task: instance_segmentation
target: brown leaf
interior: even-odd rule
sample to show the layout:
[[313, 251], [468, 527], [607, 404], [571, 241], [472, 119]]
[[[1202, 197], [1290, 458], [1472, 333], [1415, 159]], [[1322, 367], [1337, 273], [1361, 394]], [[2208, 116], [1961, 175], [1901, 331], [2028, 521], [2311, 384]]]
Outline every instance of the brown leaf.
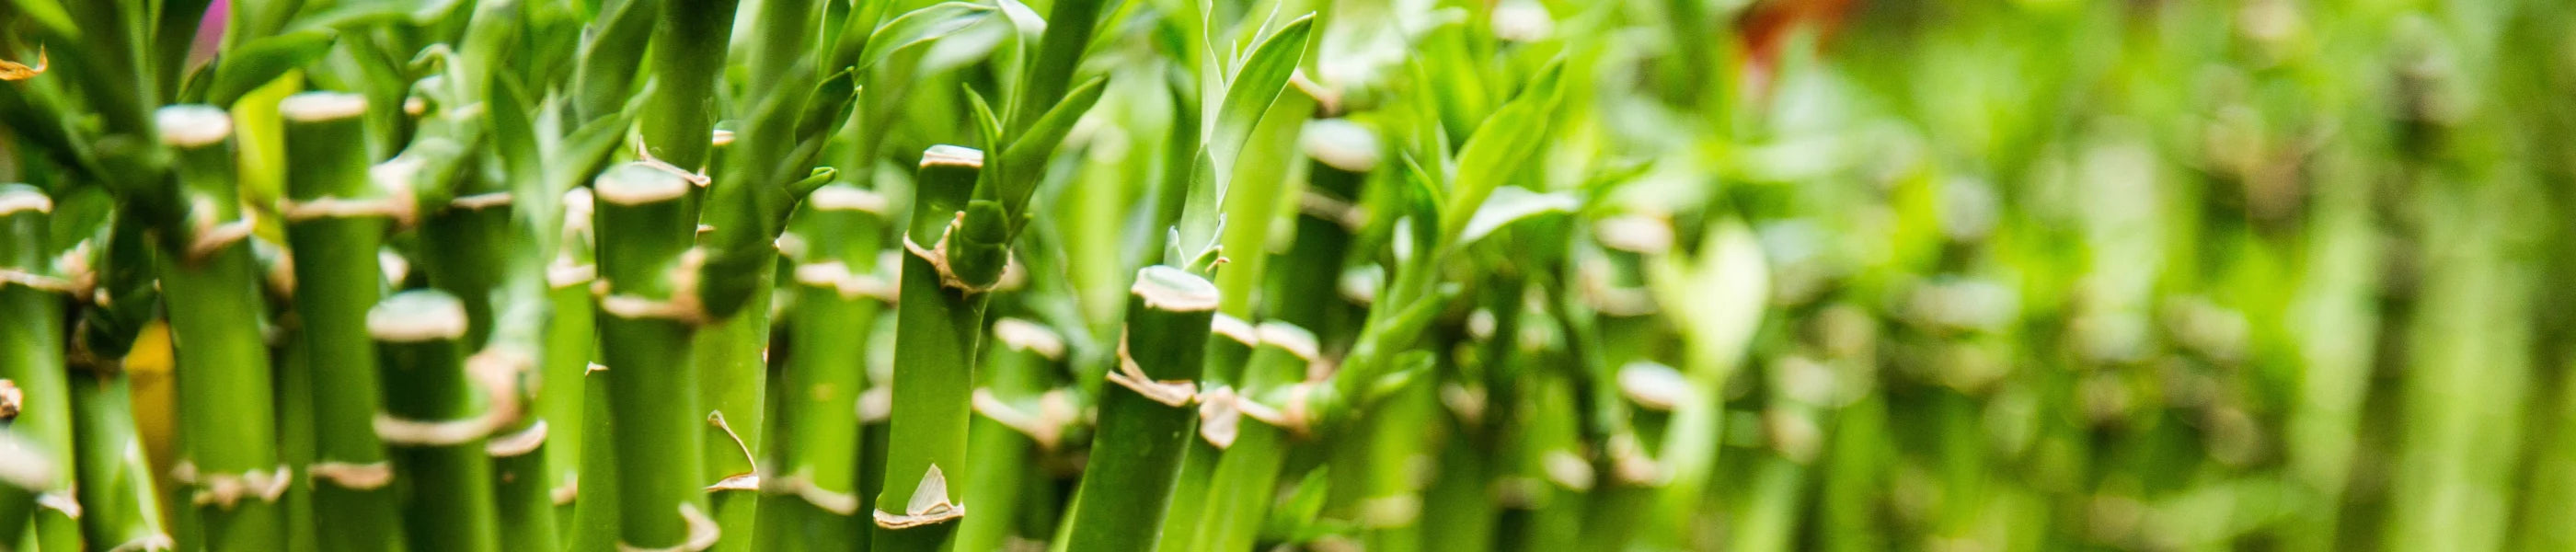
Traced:
[[36, 64], [32, 67], [12, 61], [0, 60], [0, 81], [15, 81], [28, 79], [44, 72], [47, 68], [48, 62], [45, 50], [40, 46], [39, 56]]

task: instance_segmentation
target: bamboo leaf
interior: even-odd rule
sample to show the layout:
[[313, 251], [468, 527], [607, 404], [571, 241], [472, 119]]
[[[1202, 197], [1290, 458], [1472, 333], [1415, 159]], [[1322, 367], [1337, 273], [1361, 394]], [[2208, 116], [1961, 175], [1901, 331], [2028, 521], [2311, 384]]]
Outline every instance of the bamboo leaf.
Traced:
[[272, 81], [291, 70], [312, 64], [328, 52], [335, 39], [335, 33], [323, 30], [308, 30], [255, 39], [232, 51], [216, 61], [205, 90], [206, 103], [226, 107], [251, 90]]
[[1546, 129], [1553, 110], [1562, 61], [1550, 64], [1524, 92], [1484, 121], [1470, 137], [1460, 153], [1450, 195], [1442, 211], [1446, 221], [1442, 226], [1443, 243], [1453, 243], [1464, 230], [1468, 217], [1501, 183], [1517, 174], [1535, 156], [1546, 137]]
[[[1102, 96], [1108, 78], [1104, 76], [1091, 79], [1070, 92], [1065, 99], [1028, 127], [1022, 130], [1003, 151], [1003, 165], [1013, 169], [1043, 167], [1048, 157], [1070, 133], [1076, 123]], [[1021, 213], [1039, 181], [1036, 172], [1012, 172], [1012, 180], [1004, 181], [1005, 188], [1000, 191], [1010, 212]]]
[[1505, 187], [1495, 191], [1476, 211], [1466, 224], [1460, 239], [1462, 247], [1473, 245], [1497, 231], [1520, 222], [1536, 219], [1548, 215], [1573, 213], [1581, 208], [1582, 200], [1569, 193], [1562, 192], [1540, 193], [1517, 187]]
[[1207, 145], [1222, 170], [1231, 171], [1231, 164], [1263, 116], [1287, 84], [1302, 59], [1312, 27], [1313, 14], [1297, 18], [1257, 45], [1226, 86], [1221, 104], [1212, 120], [1206, 121]]
[[870, 35], [855, 66], [859, 71], [871, 68], [903, 50], [917, 47], [960, 31], [982, 21], [997, 11], [993, 7], [961, 2], [945, 2], [906, 13], [886, 23]]

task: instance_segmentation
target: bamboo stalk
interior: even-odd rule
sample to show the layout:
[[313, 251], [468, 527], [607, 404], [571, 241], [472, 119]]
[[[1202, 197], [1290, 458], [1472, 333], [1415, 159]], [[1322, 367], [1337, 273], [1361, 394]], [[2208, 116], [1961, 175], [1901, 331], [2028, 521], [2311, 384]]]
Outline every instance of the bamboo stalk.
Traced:
[[92, 271], [96, 287], [89, 303], [84, 305], [73, 346], [75, 374], [71, 381], [79, 499], [85, 541], [97, 547], [150, 549], [176, 546], [163, 528], [164, 512], [137, 427], [131, 375], [127, 373], [126, 361], [141, 333], [160, 307], [154, 276], [152, 242], [135, 216], [117, 216], [102, 222], [104, 247], [95, 254]]
[[942, 547], [967, 511], [949, 492], [951, 481], [966, 478], [966, 438], [971, 415], [971, 377], [983, 328], [982, 316], [991, 280], [965, 280], [952, 267], [963, 259], [950, 255], [952, 243], [968, 239], [957, 234], [983, 162], [983, 152], [952, 146], [936, 146], [923, 153], [905, 244], [907, 251], [900, 272], [893, 387], [906, 390], [892, 396], [887, 443], [904, 445], [885, 450], [884, 479], [872, 513], [878, 530], [873, 533], [871, 549], [880, 552], [930, 551]]
[[699, 317], [692, 286], [683, 281], [695, 273], [686, 251], [693, 241], [695, 223], [685, 204], [690, 184], [682, 175], [644, 163], [628, 163], [602, 174], [595, 183], [599, 279], [593, 285], [604, 370], [591, 376], [608, 380], [619, 514], [619, 547], [703, 549], [719, 537], [707, 510], [701, 456], [704, 419], [698, 406], [698, 372], [693, 365], [692, 343]]
[[1178, 268], [1155, 266], [1140, 270], [1131, 292], [1117, 366], [1107, 379], [1118, 389], [1103, 387], [1095, 445], [1075, 495], [1068, 544], [1074, 550], [1147, 550], [1158, 538], [1182, 457], [1198, 420], [1192, 404], [1199, 376], [1203, 373], [1206, 344], [1219, 298], [1214, 284]]
[[[49, 242], [51, 199], [39, 189], [23, 184], [0, 184], [0, 274], [9, 277], [0, 280], [0, 319], [15, 321], [0, 328], [0, 381], [12, 381], [8, 392], [7, 426], [47, 463], [56, 467], [35, 489], [37, 545], [50, 549], [81, 547], [73, 471], [75, 460], [74, 423], [64, 350], [65, 295], [72, 290], [54, 272], [44, 249]], [[0, 519], [0, 523], [17, 524], [16, 519]]]
[[1062, 336], [1034, 322], [1013, 318], [1000, 318], [993, 323], [990, 360], [980, 363], [985, 372], [972, 398], [977, 415], [969, 428], [969, 464], [980, 467], [963, 491], [966, 503], [978, 505], [975, 515], [961, 519], [954, 547], [959, 550], [1003, 550], [1016, 540], [1034, 540], [1022, 527], [1025, 514], [1041, 511], [1025, 490], [1046, 476], [1041, 455], [1052, 454], [1061, 446], [1064, 429], [1074, 422], [1069, 400], [1055, 390], [1066, 352]]
[[868, 336], [890, 290], [876, 267], [885, 200], [856, 186], [841, 184], [820, 188], [805, 207], [794, 240], [803, 251], [796, 273], [794, 304], [789, 312], [784, 367], [778, 371], [771, 422], [777, 438], [769, 447], [754, 548], [762, 550], [829, 550], [864, 541], [860, 488], [861, 423], [856, 414], [858, 397], [869, 389], [864, 365]]
[[1200, 531], [1215, 518], [1205, 508], [1220, 457], [1237, 438], [1242, 416], [1234, 403], [1236, 394], [1251, 391], [1246, 385], [1247, 363], [1259, 341], [1253, 326], [1237, 318], [1221, 313], [1214, 318], [1205, 354], [1204, 387], [1198, 438], [1190, 440], [1189, 449], [1184, 455], [1171, 504], [1165, 513], [1164, 530], [1156, 545], [1156, 550], [1187, 551]]
[[468, 374], [462, 344], [469, 318], [461, 300], [437, 290], [412, 290], [390, 296], [368, 311], [364, 325], [376, 344], [385, 388], [383, 413], [373, 420], [376, 431], [390, 449], [396, 474], [404, 483], [403, 514], [404, 534], [412, 550], [500, 550], [491, 463], [483, 450], [495, 423], [495, 402], [507, 392], [504, 384]]
[[288, 468], [279, 464], [269, 354], [257, 315], [264, 313], [259, 271], [245, 242], [250, 237], [250, 222], [240, 214], [231, 144], [231, 122], [227, 113], [213, 107], [188, 105], [163, 108], [155, 115], [165, 144], [177, 151], [177, 175], [189, 208], [184, 227], [164, 232], [162, 280], [174, 342], [186, 344], [177, 352], [180, 431], [188, 437], [176, 479], [194, 489], [188, 496], [202, 529], [203, 548], [221, 551], [270, 551], [284, 547], [284, 524], [276, 502], [290, 483]]
[[327, 549], [384, 549], [402, 541], [394, 506], [393, 473], [384, 448], [368, 422], [379, 409], [377, 359], [364, 325], [367, 310], [382, 297], [378, 248], [403, 206], [399, 197], [373, 185], [367, 175], [363, 117], [367, 105], [362, 95], [316, 92], [292, 96], [278, 108], [286, 123], [284, 138], [288, 155], [285, 214], [297, 288], [294, 309], [310, 371], [315, 441], [315, 462], [304, 469], [313, 480], [317, 545]]
[[1298, 400], [1292, 393], [1317, 357], [1315, 336], [1294, 325], [1275, 321], [1258, 325], [1259, 347], [1253, 352], [1236, 395], [1237, 409], [1245, 413], [1232, 443], [1216, 467], [1203, 510], [1206, 518], [1193, 538], [1191, 550], [1251, 550], [1273, 502], [1278, 480], [1294, 439], [1310, 429], [1289, 415], [1288, 402]]

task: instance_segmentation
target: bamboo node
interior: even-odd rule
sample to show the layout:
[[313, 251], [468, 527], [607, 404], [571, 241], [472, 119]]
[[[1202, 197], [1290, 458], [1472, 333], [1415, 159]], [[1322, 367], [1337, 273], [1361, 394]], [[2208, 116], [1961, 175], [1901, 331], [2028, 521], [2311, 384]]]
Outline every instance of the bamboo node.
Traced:
[[574, 503], [579, 495], [578, 471], [563, 473], [564, 483], [549, 490], [550, 498], [553, 504], [560, 506]]
[[194, 238], [186, 248], [186, 258], [191, 262], [202, 262], [224, 248], [239, 242], [248, 237], [254, 228], [250, 220], [244, 219], [221, 224], [206, 224], [201, 221], [194, 233]]
[[882, 214], [887, 210], [888, 202], [882, 195], [866, 189], [844, 185], [823, 187], [812, 191], [806, 200], [806, 204], [815, 210], [824, 211], [857, 211], [878, 214]]
[[995, 288], [993, 284], [980, 285], [967, 282], [956, 274], [946, 253], [951, 238], [963, 224], [964, 214], [961, 210], [943, 230], [938, 241], [928, 248], [919, 245], [907, 231], [903, 241], [906, 250], [928, 263], [939, 277], [942, 289], [955, 289], [968, 296], [986, 292]]
[[972, 391], [971, 406], [974, 411], [997, 423], [1023, 434], [1042, 447], [1051, 450], [1059, 443], [1063, 427], [1068, 420], [1051, 416], [1044, 409], [1037, 413], [1032, 413], [1022, 410], [999, 398], [989, 388], [979, 388]]
[[107, 550], [107, 552], [144, 552], [173, 550], [176, 545], [175, 541], [166, 534], [153, 534], [120, 544]]
[[705, 487], [701, 490], [712, 492], [723, 491], [756, 491], [760, 490], [763, 478], [756, 473], [744, 473], [729, 476]]
[[762, 492], [770, 494], [792, 494], [818, 508], [845, 516], [855, 515], [860, 503], [859, 497], [855, 493], [833, 491], [821, 488], [812, 481], [809, 468], [800, 468], [796, 473], [787, 476], [763, 479]]
[[1240, 421], [1243, 415], [1237, 404], [1240, 399], [1231, 387], [1219, 385], [1200, 393], [1200, 407], [1198, 413], [1201, 419], [1198, 433], [1206, 441], [1220, 450], [1229, 449], [1239, 433]]
[[890, 416], [892, 401], [891, 387], [877, 386], [862, 392], [855, 402], [855, 414], [862, 423], [873, 423], [886, 421]]
[[1547, 479], [1568, 490], [1581, 491], [1589, 491], [1595, 483], [1595, 474], [1591, 464], [1575, 452], [1560, 449], [1546, 453], [1542, 460], [1542, 467]]
[[57, 468], [51, 460], [29, 446], [19, 446], [18, 438], [11, 435], [0, 435], [0, 482], [28, 490], [43, 489], [55, 481]]
[[881, 278], [854, 273], [845, 262], [830, 261], [800, 265], [794, 268], [794, 277], [798, 283], [809, 286], [833, 289], [842, 299], [853, 299], [864, 297], [890, 302], [897, 292]]
[[454, 209], [477, 210], [511, 205], [515, 199], [510, 191], [498, 191], [457, 197], [450, 200], [448, 207]]
[[75, 282], [63, 278], [51, 277], [15, 269], [0, 269], [0, 285], [18, 285], [46, 292], [61, 293], [73, 293], [78, 287]]
[[[757, 458], [749, 448], [745, 440], [741, 438], [737, 432], [730, 427], [721, 411], [711, 411], [706, 419], [708, 424], [720, 431], [735, 444], [744, 457], [745, 465], [754, 467], [753, 472], [757, 471]], [[742, 490], [757, 489], [756, 485]], [[708, 489], [715, 490], [715, 486]]]
[[302, 222], [327, 218], [352, 218], [380, 216], [396, 219], [407, 219], [409, 214], [408, 204], [395, 198], [348, 198], [325, 196], [307, 200], [284, 199], [279, 203], [279, 215], [288, 222]]
[[244, 499], [252, 499], [264, 503], [272, 503], [282, 496], [293, 481], [292, 473], [287, 466], [281, 465], [270, 471], [253, 470], [237, 474], [198, 474], [190, 464], [183, 474], [192, 477], [180, 478], [181, 473], [175, 473], [173, 478], [201, 487], [192, 496], [192, 503], [202, 506], [211, 505], [228, 511]]
[[65, 517], [76, 520], [83, 517], [84, 510], [74, 496], [59, 491], [42, 493], [36, 496], [35, 502], [39, 507], [56, 511], [62, 513]]
[[1619, 390], [1633, 402], [1646, 409], [1658, 411], [1671, 411], [1679, 405], [1688, 404], [1696, 394], [1691, 382], [1678, 371], [1668, 366], [1648, 361], [1635, 361], [1621, 368], [1616, 375]]
[[1313, 190], [1308, 190], [1300, 196], [1299, 211], [1302, 215], [1337, 224], [1347, 232], [1354, 233], [1360, 232], [1366, 226], [1366, 217], [1365, 210], [1341, 199]]
[[1216, 310], [1222, 298], [1219, 290], [1204, 278], [1180, 269], [1157, 265], [1140, 269], [1130, 291], [1131, 295], [1141, 299], [1147, 308], [1169, 312], [1199, 312]]
[[1196, 400], [1196, 383], [1189, 380], [1154, 380], [1142, 370], [1129, 353], [1127, 336], [1122, 333], [1118, 350], [1119, 368], [1106, 374], [1106, 380], [1133, 391], [1146, 398], [1176, 408], [1186, 407]]
[[0, 216], [13, 215], [23, 211], [32, 211], [38, 214], [46, 214], [51, 212], [53, 204], [49, 197], [38, 191], [26, 188], [13, 187], [5, 192], [0, 192]]
[[1011, 349], [1034, 352], [1049, 360], [1062, 360], [1065, 346], [1061, 337], [1055, 332], [1041, 325], [1020, 318], [1000, 318], [993, 323], [992, 333], [996, 339]]
[[685, 502], [678, 505], [679, 514], [688, 528], [686, 537], [681, 544], [669, 547], [641, 547], [620, 541], [616, 546], [620, 552], [694, 552], [708, 549], [718, 541], [721, 535], [720, 527], [694, 504]]
[[15, 419], [23, 409], [24, 393], [12, 380], [0, 377], [0, 421], [10, 421]]
[[1223, 336], [1236, 342], [1246, 347], [1257, 347], [1261, 342], [1258, 334], [1253, 325], [1233, 316], [1222, 313], [1218, 313], [1212, 318], [1211, 329], [1212, 334]]
[[1374, 528], [1397, 528], [1412, 525], [1420, 516], [1422, 503], [1418, 497], [1411, 495], [1392, 495], [1364, 499], [1360, 505], [1362, 521], [1364, 525]]
[[327, 481], [343, 489], [356, 490], [369, 490], [382, 488], [391, 482], [395, 475], [391, 463], [383, 461], [361, 464], [329, 461], [309, 465], [306, 470], [309, 475], [318, 480]]
[[947, 483], [940, 469], [936, 464], [932, 464], [926, 471], [908, 503], [905, 514], [897, 515], [878, 509], [873, 512], [874, 521], [880, 528], [897, 530], [936, 524], [963, 518], [966, 512], [964, 505], [952, 502], [947, 496]]
[[394, 417], [388, 414], [380, 413], [373, 418], [372, 425], [379, 438], [387, 444], [395, 446], [428, 447], [464, 445], [488, 436], [493, 425], [489, 416], [462, 419], [431, 421], [411, 420]]
[[595, 279], [597, 272], [596, 264], [574, 264], [567, 259], [559, 259], [548, 267], [547, 276], [549, 287], [556, 289], [563, 289], [577, 286]]
[[535, 452], [544, 444], [549, 432], [547, 423], [543, 420], [538, 420], [521, 430], [491, 438], [484, 447], [488, 455], [495, 458], [505, 458], [522, 456]]

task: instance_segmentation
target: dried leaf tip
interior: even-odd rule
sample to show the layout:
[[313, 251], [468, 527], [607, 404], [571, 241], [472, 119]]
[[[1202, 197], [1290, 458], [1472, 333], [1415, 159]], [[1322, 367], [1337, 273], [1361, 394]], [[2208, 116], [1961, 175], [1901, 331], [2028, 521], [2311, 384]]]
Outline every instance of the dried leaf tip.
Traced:
[[155, 120], [165, 144], [185, 148], [203, 147], [215, 144], [231, 136], [232, 124], [228, 113], [216, 107], [190, 104], [162, 107], [156, 112]]
[[1148, 308], [1172, 312], [1190, 312], [1215, 310], [1221, 301], [1219, 290], [1205, 278], [1181, 269], [1158, 265], [1140, 269], [1130, 293], [1142, 299]]
[[423, 290], [403, 292], [388, 298], [369, 311], [366, 321], [369, 334], [379, 341], [398, 342], [419, 342], [458, 338], [465, 334], [468, 319], [461, 303], [453, 297], [441, 292]]
[[15, 81], [28, 79], [45, 72], [49, 64], [48, 56], [44, 46], [40, 45], [36, 63], [33, 67], [13, 61], [0, 60], [0, 81]]
[[364, 114], [368, 104], [365, 97], [359, 94], [339, 92], [315, 91], [295, 94], [281, 101], [278, 107], [279, 114], [287, 120], [298, 122], [319, 122], [353, 118]]
[[950, 501], [947, 497], [948, 486], [942, 471], [935, 463], [927, 469], [907, 504], [905, 514], [897, 515], [879, 509], [874, 512], [875, 523], [880, 527], [887, 529], [903, 529], [945, 522], [962, 518], [965, 514], [964, 506]]

